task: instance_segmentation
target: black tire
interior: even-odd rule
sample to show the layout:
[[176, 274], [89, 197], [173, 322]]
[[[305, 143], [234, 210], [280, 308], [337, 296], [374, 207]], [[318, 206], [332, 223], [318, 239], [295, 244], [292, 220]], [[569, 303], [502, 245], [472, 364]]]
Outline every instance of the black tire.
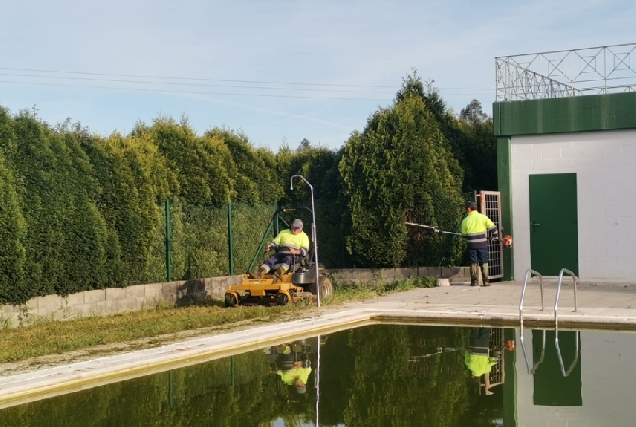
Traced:
[[288, 296], [284, 293], [278, 293], [276, 296], [276, 304], [280, 306], [284, 306], [288, 304], [289, 302], [289, 300]]
[[236, 298], [233, 294], [226, 294], [225, 297], [225, 307], [235, 307], [238, 303], [237, 299]]

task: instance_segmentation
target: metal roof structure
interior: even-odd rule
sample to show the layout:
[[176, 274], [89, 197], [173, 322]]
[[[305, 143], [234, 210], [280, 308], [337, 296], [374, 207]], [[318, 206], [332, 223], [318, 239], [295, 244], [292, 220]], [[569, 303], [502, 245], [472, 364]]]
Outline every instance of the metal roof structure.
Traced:
[[506, 101], [553, 98], [636, 91], [636, 64], [633, 60], [636, 53], [636, 43], [559, 51], [553, 51], [500, 57], [496, 57], [496, 101]]

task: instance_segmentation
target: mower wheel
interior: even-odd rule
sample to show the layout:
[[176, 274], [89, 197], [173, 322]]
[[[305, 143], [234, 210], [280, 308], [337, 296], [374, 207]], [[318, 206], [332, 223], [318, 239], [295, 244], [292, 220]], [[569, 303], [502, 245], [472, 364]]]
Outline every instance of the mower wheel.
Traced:
[[[333, 293], [333, 288], [331, 280], [326, 276], [320, 276], [320, 281], [319, 285], [320, 289], [320, 299], [331, 296]], [[317, 295], [315, 282], [312, 286], [312, 294]]]
[[238, 303], [236, 296], [233, 294], [228, 293], [228, 294], [225, 295], [225, 307], [235, 307]]
[[289, 299], [287, 295], [284, 293], [278, 293], [276, 296], [276, 304], [280, 306], [283, 306], [288, 304], [289, 303]]

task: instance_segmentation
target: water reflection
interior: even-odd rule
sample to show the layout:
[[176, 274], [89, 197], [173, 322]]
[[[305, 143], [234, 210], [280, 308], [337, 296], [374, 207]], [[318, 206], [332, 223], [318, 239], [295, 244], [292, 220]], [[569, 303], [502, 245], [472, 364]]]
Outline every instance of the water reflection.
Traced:
[[[276, 426], [401, 426], [542, 426], [555, 424], [567, 414], [567, 426], [630, 426], [636, 417], [629, 393], [634, 376], [636, 339], [634, 334], [586, 331], [581, 332], [559, 331], [557, 342], [554, 331], [525, 330], [526, 342], [515, 329], [378, 325], [280, 344], [244, 354], [5, 409], [0, 412], [0, 426]], [[566, 360], [569, 375], [563, 376], [560, 361]]]

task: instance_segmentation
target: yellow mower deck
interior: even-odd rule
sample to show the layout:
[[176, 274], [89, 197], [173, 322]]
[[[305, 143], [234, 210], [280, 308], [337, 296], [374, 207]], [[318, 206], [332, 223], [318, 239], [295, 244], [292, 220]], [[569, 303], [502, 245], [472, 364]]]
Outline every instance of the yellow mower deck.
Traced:
[[285, 305], [290, 302], [295, 303], [302, 300], [311, 300], [317, 296], [307, 291], [301, 286], [294, 285], [291, 281], [292, 274], [286, 274], [282, 275], [281, 280], [276, 281], [273, 275], [267, 274], [259, 279], [253, 279], [245, 273], [242, 277], [242, 284], [230, 286], [227, 291], [225, 297], [225, 306], [233, 306], [251, 300], [255, 300], [267, 298], [274, 300], [277, 305]]
[[[276, 280], [273, 274], [265, 274], [261, 279], [254, 279], [248, 274], [242, 274], [242, 284], [229, 286], [225, 296], [225, 306], [230, 307], [247, 302], [266, 299], [270, 299], [278, 305], [284, 305], [301, 301], [312, 301], [317, 298], [315, 287], [315, 282], [301, 286], [292, 283], [292, 273], [287, 274], [283, 274], [280, 280]], [[333, 291], [331, 282], [329, 278], [321, 275], [320, 280], [321, 298], [331, 295]]]

